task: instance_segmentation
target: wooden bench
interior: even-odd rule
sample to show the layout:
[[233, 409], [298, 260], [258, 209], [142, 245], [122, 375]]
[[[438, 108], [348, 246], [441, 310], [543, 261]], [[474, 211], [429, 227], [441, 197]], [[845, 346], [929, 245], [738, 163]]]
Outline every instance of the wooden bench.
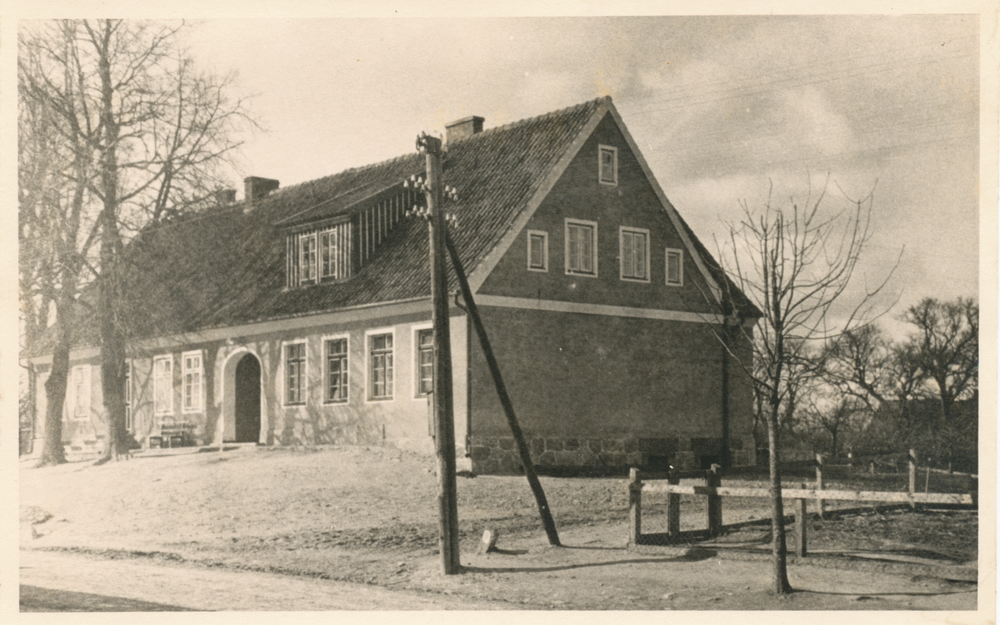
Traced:
[[178, 423], [174, 424], [164, 424], [160, 426], [160, 434], [149, 436], [149, 448], [168, 448], [189, 446], [194, 444], [193, 438], [194, 424], [188, 423]]

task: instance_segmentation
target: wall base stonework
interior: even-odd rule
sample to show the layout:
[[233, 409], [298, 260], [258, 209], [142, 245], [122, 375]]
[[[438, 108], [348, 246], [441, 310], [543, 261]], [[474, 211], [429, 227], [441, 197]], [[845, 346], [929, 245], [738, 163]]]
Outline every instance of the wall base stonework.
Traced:
[[[612, 474], [627, 473], [629, 466], [654, 470], [666, 470], [671, 466], [681, 470], [701, 469], [718, 462], [721, 457], [722, 440], [718, 438], [583, 438], [550, 437], [546, 438], [529, 438], [527, 442], [531, 457], [538, 472], [564, 474]], [[523, 472], [514, 440], [510, 437], [473, 436], [470, 441], [469, 454], [473, 474], [517, 475]], [[731, 447], [730, 456], [733, 465], [740, 466], [753, 463], [753, 453]], [[734, 447], [742, 447], [740, 440]]]

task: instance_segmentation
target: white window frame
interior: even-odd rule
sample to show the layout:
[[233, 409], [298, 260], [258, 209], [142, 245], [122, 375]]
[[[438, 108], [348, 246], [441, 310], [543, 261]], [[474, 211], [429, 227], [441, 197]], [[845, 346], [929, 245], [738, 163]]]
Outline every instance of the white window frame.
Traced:
[[[395, 402], [396, 395], [395, 390], [397, 379], [398, 368], [395, 356], [398, 343], [396, 339], [395, 327], [367, 330], [365, 333], [364, 343], [365, 357], [365, 387], [364, 391], [365, 403], [387, 403]], [[372, 360], [371, 337], [379, 335], [391, 335], [393, 344], [392, 353], [393, 360], [392, 369], [393, 373], [391, 387], [387, 386], [388, 396], [376, 398], [372, 397]]]
[[125, 402], [125, 430], [130, 433], [134, 431], [134, 418], [132, 402], [133, 364], [131, 360], [127, 360], [126, 364], [124, 396]]
[[[433, 337], [433, 325], [430, 323], [416, 324], [412, 328], [412, 354], [411, 361], [413, 365], [412, 387], [414, 399], [426, 399], [430, 394], [421, 392], [420, 384], [421, 380], [420, 361], [420, 351], [419, 336], [422, 331], [431, 330]], [[433, 371], [432, 373], [432, 382], [433, 380]]]
[[[627, 281], [645, 283], [650, 283], [650, 232], [648, 229], [625, 226], [620, 226], [619, 231], [619, 250], [620, 280]], [[643, 235], [645, 243], [644, 266], [643, 270], [645, 277], [639, 278], [625, 275], [625, 265], [624, 242], [626, 235]]]
[[[154, 415], [158, 416], [171, 415], [174, 413], [173, 400], [174, 393], [173, 372], [173, 354], [153, 357], [153, 393]], [[158, 400], [162, 384], [158, 366], [159, 362], [167, 362], [169, 365], [169, 387], [166, 393], [166, 407], [161, 407]]]
[[[350, 403], [351, 393], [351, 382], [353, 377], [350, 373], [351, 351], [350, 335], [347, 333], [322, 336], [322, 359], [323, 381], [322, 385], [323, 399], [323, 404], [334, 405], [343, 405]], [[329, 398], [329, 385], [330, 379], [328, 341], [345, 340], [345, 361], [347, 378], [347, 382], [344, 386], [346, 394], [346, 398], [333, 400]]]
[[[618, 148], [606, 145], [598, 145], [598, 180], [600, 184], [608, 186], [618, 186]], [[605, 180], [603, 175], [604, 171], [603, 166], [603, 156], [606, 151], [612, 154], [612, 176], [613, 180]]]
[[[529, 271], [544, 272], [548, 271], [549, 248], [548, 243], [548, 232], [536, 230], [527, 230], [527, 268]], [[532, 237], [541, 237], [542, 241], [542, 267], [532, 266]]]
[[[91, 386], [90, 365], [79, 365], [72, 367], [70, 380], [72, 385], [72, 402], [69, 411], [70, 418], [76, 420], [84, 420], [90, 417], [91, 403]], [[77, 384], [77, 377], [79, 373], [80, 379], [80, 385]], [[82, 394], [79, 392], [82, 388]]]
[[[202, 350], [186, 351], [181, 354], [182, 370], [181, 383], [182, 381], [181, 396], [182, 413], [188, 414], [201, 412], [204, 403], [203, 396], [205, 390], [204, 385], [204, 358]], [[193, 401], [191, 406], [186, 405], [188, 397], [188, 375], [197, 373], [197, 393], [190, 395]], [[188, 359], [197, 357], [197, 368], [189, 370], [188, 365]]]
[[[319, 282], [320, 259], [319, 248], [319, 237], [317, 232], [300, 235], [298, 243], [299, 267], [299, 285]], [[307, 265], [307, 258], [305, 248], [305, 241], [311, 240], [313, 252], [312, 253], [312, 262]], [[311, 277], [306, 278], [304, 269], [308, 266]]]
[[[308, 404], [308, 387], [309, 351], [307, 338], [289, 341], [283, 341], [281, 348], [281, 379], [282, 405], [287, 407], [304, 406]], [[288, 361], [288, 346], [303, 345], [302, 368], [300, 375], [300, 401], [293, 402], [289, 400], [289, 389], [288, 380], [289, 376]]]
[[[598, 222], [580, 219], [570, 218], [566, 218], [564, 227], [565, 267], [565, 274], [570, 275], [587, 277], [598, 278]], [[593, 232], [591, 253], [593, 269], [592, 273], [575, 270], [570, 269], [570, 230], [571, 226], [582, 226], [592, 228], [592, 234]]]
[[[668, 286], [683, 286], [684, 282], [684, 253], [682, 249], [674, 248], [665, 248], [665, 262], [664, 266], [665, 270], [665, 284]], [[679, 280], [674, 282], [670, 282], [670, 258], [672, 254], [676, 254], [678, 261], [678, 272]]]

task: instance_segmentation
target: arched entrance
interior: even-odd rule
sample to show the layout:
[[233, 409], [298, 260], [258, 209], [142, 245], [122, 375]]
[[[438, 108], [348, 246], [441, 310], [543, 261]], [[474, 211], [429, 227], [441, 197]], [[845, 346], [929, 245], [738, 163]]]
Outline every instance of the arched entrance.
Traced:
[[235, 373], [235, 403], [234, 407], [235, 423], [235, 442], [259, 442], [261, 426], [261, 410], [260, 406], [261, 392], [261, 373], [260, 362], [253, 354], [247, 353], [238, 362]]

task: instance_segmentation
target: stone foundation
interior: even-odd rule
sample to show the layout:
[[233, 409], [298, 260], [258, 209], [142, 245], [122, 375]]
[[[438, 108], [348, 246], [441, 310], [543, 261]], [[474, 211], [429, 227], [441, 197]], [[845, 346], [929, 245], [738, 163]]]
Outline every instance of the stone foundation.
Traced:
[[[683, 470], [696, 470], [720, 462], [722, 440], [717, 438], [592, 438], [548, 437], [544, 438], [529, 438], [527, 442], [532, 460], [540, 473], [593, 473], [610, 474], [627, 473], [629, 466], [653, 470], [666, 470], [670, 466]], [[522, 474], [522, 469], [513, 438], [472, 436], [469, 452], [473, 473], [503, 475]], [[754, 457], [752, 444], [747, 452], [742, 440], [734, 439], [730, 444], [730, 457], [734, 466], [753, 464]]]

